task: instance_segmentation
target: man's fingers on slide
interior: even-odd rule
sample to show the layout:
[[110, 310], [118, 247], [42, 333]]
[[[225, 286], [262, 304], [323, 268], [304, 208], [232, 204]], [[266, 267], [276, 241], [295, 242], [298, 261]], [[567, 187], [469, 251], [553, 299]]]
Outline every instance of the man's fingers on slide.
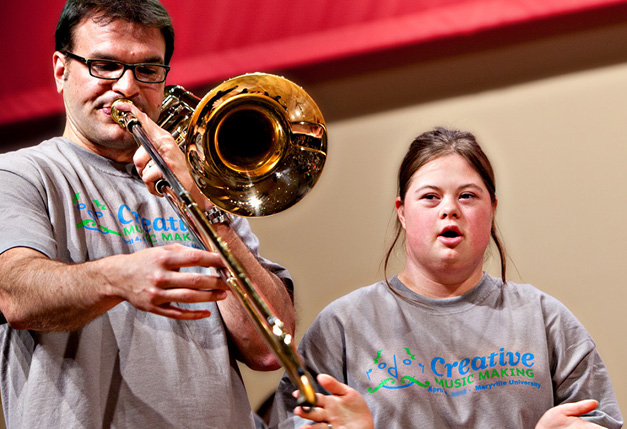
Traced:
[[159, 306], [154, 309], [153, 313], [166, 317], [174, 319], [183, 320], [195, 320], [209, 317], [212, 313], [208, 310], [199, 310], [183, 309], [174, 305], [170, 303], [166, 303]]
[[[162, 287], [167, 293], [168, 301], [176, 301], [173, 299], [168, 299], [173, 296], [179, 296], [171, 294], [181, 294], [188, 293], [192, 294], [198, 291], [227, 291], [228, 287], [222, 278], [212, 275], [201, 273], [197, 273], [177, 272], [163, 280]], [[184, 300], [180, 302], [201, 302], [197, 299], [191, 300], [191, 296], [189, 301]]]
[[168, 267], [173, 268], [196, 266], [211, 267], [209, 266], [219, 267], [223, 267], [224, 265], [220, 256], [216, 253], [197, 249], [193, 249], [182, 246], [181, 247], [175, 245], [168, 249], [169, 252], [164, 262]]
[[210, 288], [198, 289], [186, 287], [175, 287], [160, 292], [157, 304], [161, 305], [163, 303], [195, 303], [219, 301], [227, 298], [227, 293], [223, 287], [217, 288]]

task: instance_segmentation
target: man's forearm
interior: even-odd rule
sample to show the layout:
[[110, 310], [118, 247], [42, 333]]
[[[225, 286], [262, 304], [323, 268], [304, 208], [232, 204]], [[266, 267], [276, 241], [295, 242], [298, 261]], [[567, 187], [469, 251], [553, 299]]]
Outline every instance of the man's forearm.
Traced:
[[[295, 322], [294, 307], [292, 301], [285, 285], [278, 277], [264, 268], [232, 229], [220, 224], [217, 231], [228, 243], [229, 249], [241, 264], [259, 293], [263, 296], [271, 310], [284, 324], [284, 330], [291, 335], [294, 335]], [[271, 370], [279, 368], [279, 364], [274, 355], [248, 318], [248, 313], [231, 292], [226, 300], [219, 302], [220, 311], [233, 341], [239, 351], [239, 358], [254, 370]]]
[[108, 298], [94, 285], [105, 283], [100, 279], [102, 270], [92, 263], [71, 265], [51, 260], [37, 251], [25, 248], [13, 248], [0, 255], [0, 291], [2, 312], [10, 325], [17, 329], [53, 331], [67, 331], [79, 328], [116, 305], [120, 300]]

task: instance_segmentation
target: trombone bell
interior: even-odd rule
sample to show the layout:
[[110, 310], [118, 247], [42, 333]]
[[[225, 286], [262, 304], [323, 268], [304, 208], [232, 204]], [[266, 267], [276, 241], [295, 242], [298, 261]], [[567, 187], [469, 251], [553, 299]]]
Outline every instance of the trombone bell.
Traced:
[[172, 133], [186, 152], [190, 173], [199, 189], [218, 207], [239, 216], [265, 216], [283, 211], [300, 201], [317, 182], [326, 161], [327, 145], [326, 125], [318, 106], [304, 90], [289, 80], [271, 74], [253, 73], [233, 78], [214, 88], [200, 100], [180, 87], [171, 87], [167, 92], [159, 125]]

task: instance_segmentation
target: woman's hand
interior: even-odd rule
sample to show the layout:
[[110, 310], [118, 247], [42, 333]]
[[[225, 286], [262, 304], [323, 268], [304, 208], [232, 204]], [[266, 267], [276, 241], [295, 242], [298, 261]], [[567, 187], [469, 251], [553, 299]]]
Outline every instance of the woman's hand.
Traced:
[[567, 403], [558, 405], [546, 411], [537, 424], [535, 429], [555, 429], [570, 428], [574, 429], [581, 428], [601, 428], [601, 426], [583, 420], [578, 416], [591, 412], [598, 406], [598, 401], [590, 399], [572, 403]]
[[[331, 393], [331, 395], [316, 394], [317, 402], [316, 407], [308, 411], [298, 406], [294, 411], [296, 415], [306, 419], [312, 420], [318, 423], [311, 425], [304, 425], [301, 429], [373, 429], [374, 425], [371, 413], [362, 395], [354, 389], [338, 381], [330, 375], [320, 374], [317, 378], [318, 383], [325, 389]], [[296, 390], [295, 395], [297, 396], [299, 392]]]

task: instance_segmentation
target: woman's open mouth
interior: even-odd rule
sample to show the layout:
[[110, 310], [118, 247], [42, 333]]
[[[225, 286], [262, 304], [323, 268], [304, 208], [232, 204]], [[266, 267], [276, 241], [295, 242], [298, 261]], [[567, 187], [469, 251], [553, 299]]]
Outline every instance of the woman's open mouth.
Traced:
[[454, 226], [449, 226], [444, 228], [438, 236], [439, 240], [446, 245], [453, 246], [459, 244], [463, 238], [462, 234], [458, 227]]

